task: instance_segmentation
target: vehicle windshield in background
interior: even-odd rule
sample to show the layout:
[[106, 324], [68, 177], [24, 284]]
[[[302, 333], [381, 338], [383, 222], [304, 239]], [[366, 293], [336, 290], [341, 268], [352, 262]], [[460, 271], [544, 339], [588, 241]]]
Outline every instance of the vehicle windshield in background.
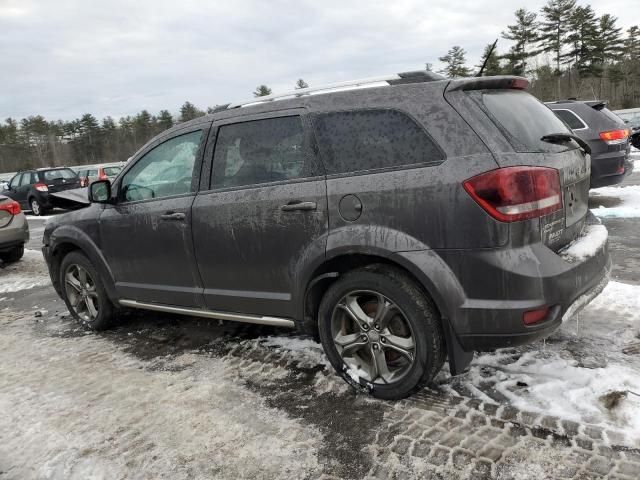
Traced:
[[617, 115], [625, 122], [631, 125], [636, 126], [640, 126], [640, 112], [637, 112], [633, 113], [618, 113]]
[[43, 173], [45, 181], [52, 181], [60, 179], [74, 179], [78, 176], [72, 170], [68, 169], [59, 169], [55, 170], [50, 170]]
[[104, 171], [105, 175], [110, 176], [117, 176], [120, 171], [121, 171], [121, 167], [104, 167]]
[[557, 117], [550, 109], [527, 92], [516, 90], [481, 90], [467, 92], [470, 96], [476, 100], [507, 138], [517, 152], [559, 152], [567, 149], [566, 145], [554, 144], [540, 140], [543, 136], [555, 133], [572, 133], [564, 122]]

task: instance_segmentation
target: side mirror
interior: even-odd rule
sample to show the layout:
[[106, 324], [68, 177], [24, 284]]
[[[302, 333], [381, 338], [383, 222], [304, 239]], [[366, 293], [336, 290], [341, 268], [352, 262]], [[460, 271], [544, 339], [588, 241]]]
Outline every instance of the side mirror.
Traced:
[[89, 201], [92, 203], [109, 203], [111, 196], [111, 184], [109, 180], [99, 180], [90, 184], [88, 193]]

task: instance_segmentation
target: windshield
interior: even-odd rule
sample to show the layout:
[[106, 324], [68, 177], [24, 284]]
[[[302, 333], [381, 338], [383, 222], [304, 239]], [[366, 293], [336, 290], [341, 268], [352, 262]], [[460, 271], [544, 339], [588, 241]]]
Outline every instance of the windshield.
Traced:
[[45, 181], [51, 181], [59, 179], [74, 179], [77, 177], [76, 173], [69, 169], [57, 169], [55, 170], [49, 170], [43, 172], [43, 176]]
[[528, 93], [520, 90], [485, 90], [468, 92], [480, 104], [483, 109], [504, 134], [517, 152], [557, 152], [566, 150], [566, 146], [556, 145], [540, 140], [543, 136], [553, 133], [572, 133], [564, 122], [560, 119], [546, 106]]

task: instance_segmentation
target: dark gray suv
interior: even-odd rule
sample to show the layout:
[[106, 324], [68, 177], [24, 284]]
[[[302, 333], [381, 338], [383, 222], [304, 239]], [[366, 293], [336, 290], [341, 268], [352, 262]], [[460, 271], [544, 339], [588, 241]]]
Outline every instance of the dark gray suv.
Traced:
[[633, 172], [633, 163], [630, 158], [630, 130], [624, 121], [606, 107], [607, 101], [587, 101], [566, 100], [548, 103], [546, 104], [571, 128], [573, 132], [588, 144], [591, 150], [591, 187], [595, 188], [621, 183], [625, 176]]
[[149, 142], [131, 160], [114, 182], [96, 181], [89, 187], [90, 207], [53, 218], [45, 229], [43, 250], [55, 288], [76, 318], [93, 329], [106, 328], [117, 308], [130, 307], [217, 319], [297, 328], [320, 339], [331, 363], [347, 382], [380, 398], [395, 399], [408, 395], [435, 377], [447, 357], [453, 375], [467, 367], [475, 351], [518, 345], [547, 336], [559, 326], [568, 310], [587, 303], [606, 283], [610, 262], [606, 242], [586, 258], [569, 257], [562, 252], [588, 229], [589, 161], [569, 130], [550, 110], [526, 92], [527, 80], [515, 76], [451, 80], [416, 73], [395, 75], [380, 86], [310, 95], [314, 89], [298, 90], [287, 98], [269, 97], [219, 108], [215, 113], [172, 128]]

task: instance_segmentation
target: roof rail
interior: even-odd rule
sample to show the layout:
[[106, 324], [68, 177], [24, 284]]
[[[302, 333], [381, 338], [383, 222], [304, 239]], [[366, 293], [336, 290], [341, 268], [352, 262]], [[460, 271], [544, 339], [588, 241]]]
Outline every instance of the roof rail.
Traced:
[[389, 85], [435, 81], [446, 79], [442, 76], [428, 71], [410, 71], [391, 75], [339, 82], [313, 87], [309, 87], [286, 92], [259, 97], [239, 102], [233, 102], [225, 107], [229, 109], [258, 104], [280, 99], [305, 95], [322, 92], [328, 93], [333, 90], [345, 89], [351, 89], [368, 86], [386, 82]]

